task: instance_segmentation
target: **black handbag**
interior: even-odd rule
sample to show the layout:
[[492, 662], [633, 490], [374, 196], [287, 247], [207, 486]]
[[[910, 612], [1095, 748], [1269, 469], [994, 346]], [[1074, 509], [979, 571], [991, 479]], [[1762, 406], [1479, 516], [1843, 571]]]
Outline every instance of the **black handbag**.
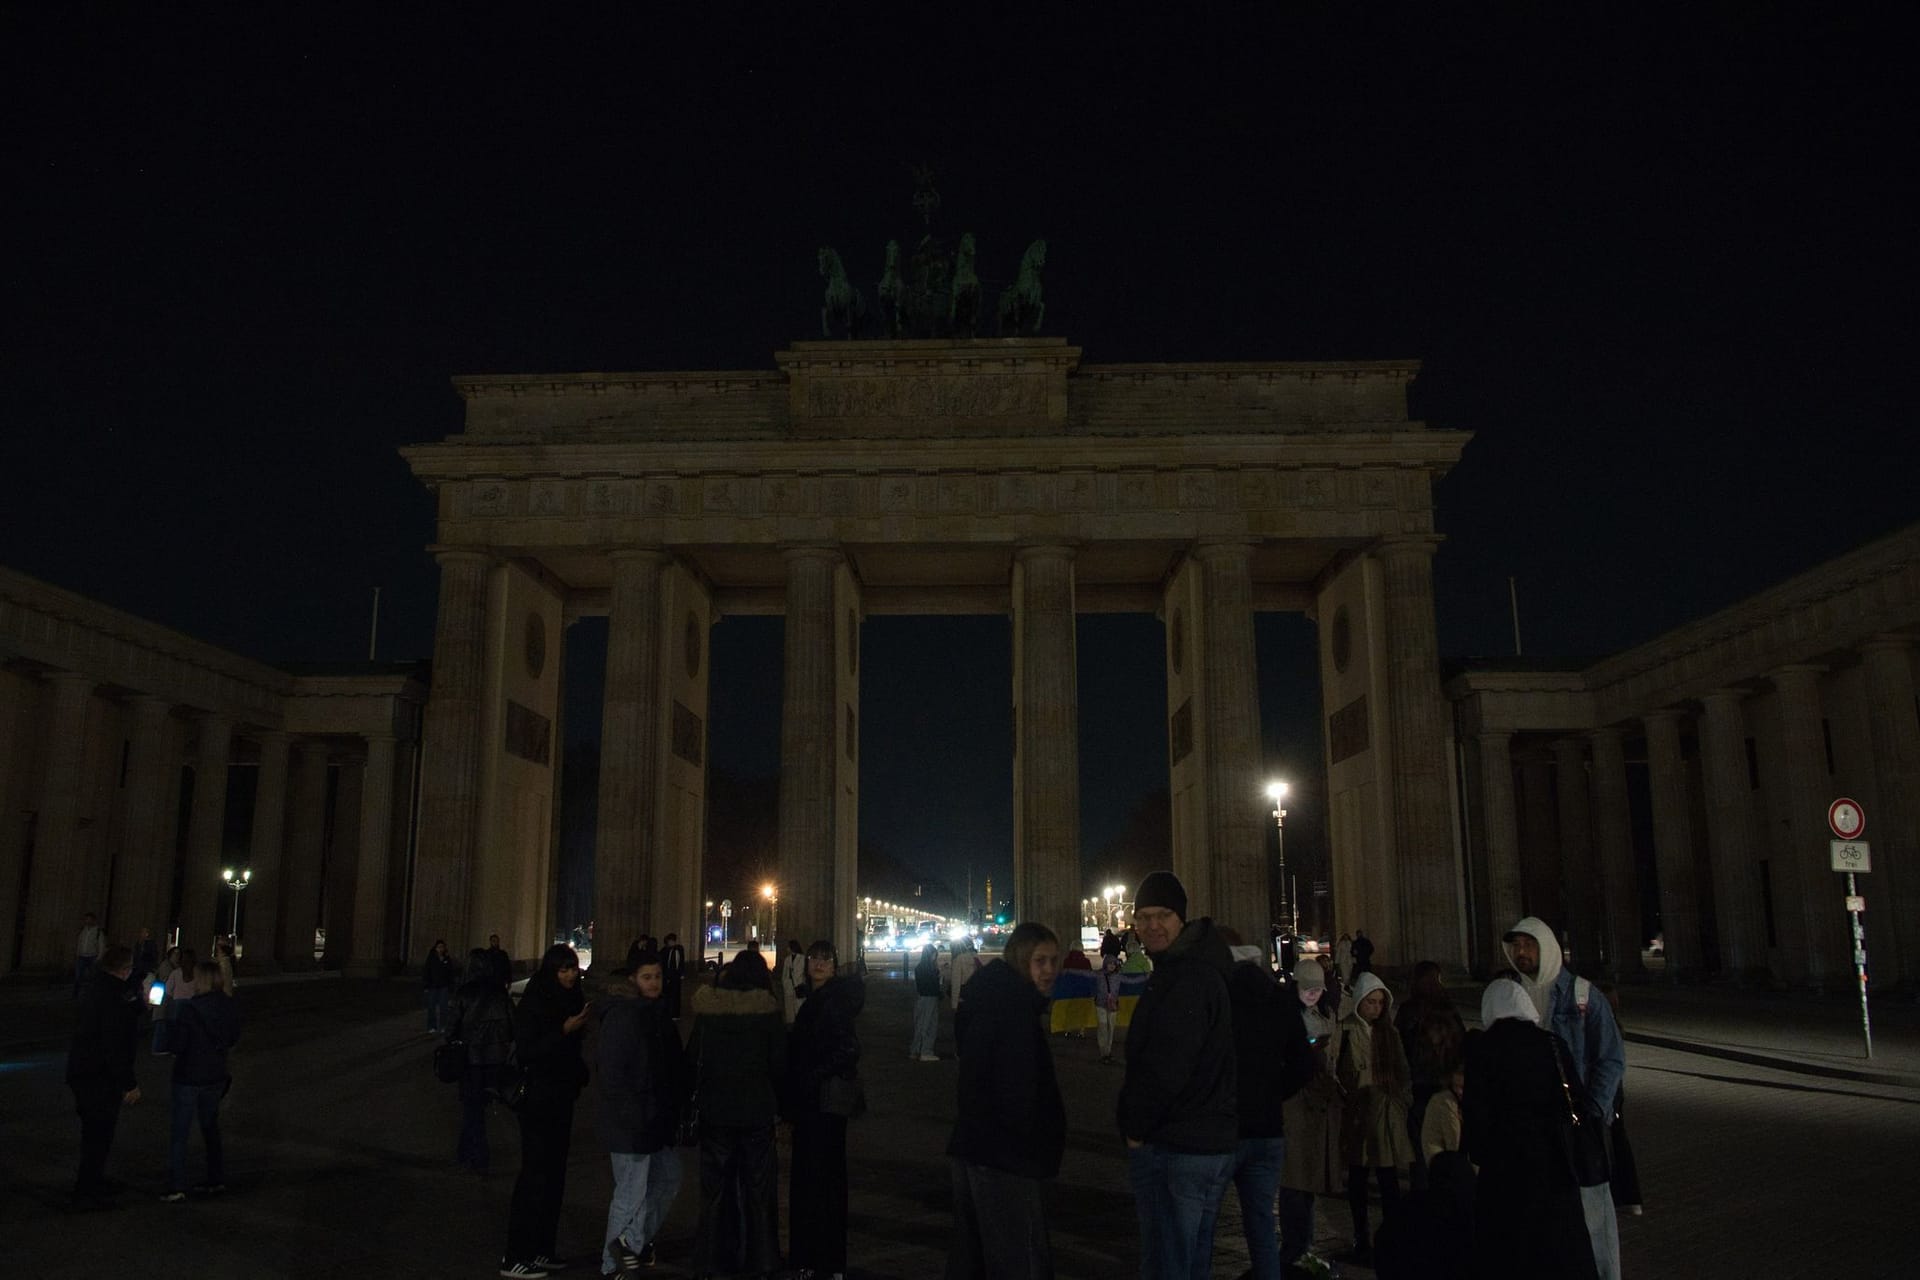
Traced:
[[459, 1082], [464, 1074], [467, 1061], [466, 1045], [463, 1041], [455, 1039], [443, 1041], [435, 1046], [433, 1054], [433, 1066], [435, 1077], [441, 1082], [450, 1084]]

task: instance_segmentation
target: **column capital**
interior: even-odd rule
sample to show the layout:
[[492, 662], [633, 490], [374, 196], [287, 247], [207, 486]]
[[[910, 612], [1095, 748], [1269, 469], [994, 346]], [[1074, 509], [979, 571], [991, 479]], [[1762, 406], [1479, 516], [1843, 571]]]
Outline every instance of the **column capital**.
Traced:
[[1825, 666], [1807, 663], [1791, 663], [1774, 668], [1767, 673], [1767, 677], [1777, 685], [1787, 684], [1810, 685], [1828, 670]]
[[1715, 705], [1739, 707], [1749, 695], [1749, 691], [1741, 688], [1728, 686], [1709, 690], [1699, 696], [1702, 703], [1710, 707]]
[[1444, 538], [1437, 534], [1401, 534], [1381, 538], [1369, 548], [1370, 553], [1380, 557], [1417, 555], [1432, 558]]
[[781, 558], [790, 564], [799, 561], [814, 559], [822, 559], [836, 565], [843, 562], [846, 557], [839, 546], [827, 544], [802, 544], [781, 547]]
[[1587, 742], [1580, 736], [1565, 736], [1550, 741], [1549, 747], [1557, 761], [1576, 759], [1583, 756], [1587, 749]]
[[1047, 542], [1020, 545], [1015, 548], [1014, 559], [1021, 563], [1035, 559], [1060, 559], [1073, 560], [1077, 554], [1077, 545], [1065, 542]]
[[496, 557], [489, 551], [473, 548], [435, 545], [428, 548], [437, 563], [444, 568], [459, 564], [491, 565]]
[[1480, 743], [1491, 745], [1496, 744], [1504, 749], [1510, 749], [1511, 740], [1514, 736], [1511, 730], [1497, 729], [1486, 729], [1475, 730], [1474, 738]]
[[1650, 710], [1642, 714], [1641, 719], [1649, 726], [1657, 723], [1678, 725], [1682, 720], [1686, 718], [1688, 713], [1682, 709], [1669, 707]]
[[263, 729], [256, 732], [252, 732], [246, 735], [255, 741], [260, 746], [276, 745], [283, 746], [291, 743], [294, 737], [291, 732], [283, 729]]
[[1625, 731], [1622, 727], [1615, 725], [1604, 725], [1585, 731], [1584, 735], [1590, 744], [1604, 742], [1618, 744], [1624, 739]]
[[126, 704], [137, 717], [163, 718], [170, 714], [175, 704], [172, 700], [158, 695], [139, 693], [126, 698]]
[[663, 564], [671, 560], [671, 555], [662, 548], [653, 546], [625, 546], [612, 549], [608, 554], [608, 559], [617, 564], [629, 561], [638, 561], [642, 563]]

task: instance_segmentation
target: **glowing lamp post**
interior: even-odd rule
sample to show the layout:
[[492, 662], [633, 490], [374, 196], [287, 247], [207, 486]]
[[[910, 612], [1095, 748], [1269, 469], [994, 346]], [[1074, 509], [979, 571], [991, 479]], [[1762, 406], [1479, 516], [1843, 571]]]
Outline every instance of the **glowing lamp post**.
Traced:
[[251, 877], [251, 868], [237, 869], [225, 868], [222, 873], [223, 881], [227, 888], [233, 891], [233, 902], [231, 919], [230, 936], [234, 939], [237, 955], [238, 951], [238, 911], [241, 892], [248, 887]]
[[769, 918], [768, 941], [771, 946], [777, 939], [777, 892], [775, 886], [770, 882], [762, 886], [763, 897], [768, 901], [770, 914]]
[[1290, 786], [1284, 781], [1276, 780], [1269, 783], [1265, 794], [1273, 801], [1272, 815], [1276, 824], [1278, 863], [1280, 878], [1280, 889], [1281, 919], [1287, 938], [1291, 939], [1297, 932], [1297, 920], [1289, 889], [1284, 853], [1284, 818], [1286, 814], [1284, 802]]

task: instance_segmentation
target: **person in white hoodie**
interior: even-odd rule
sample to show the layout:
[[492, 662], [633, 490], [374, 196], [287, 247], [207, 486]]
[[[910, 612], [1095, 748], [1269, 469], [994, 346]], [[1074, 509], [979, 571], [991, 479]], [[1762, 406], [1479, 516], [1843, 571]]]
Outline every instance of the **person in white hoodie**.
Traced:
[[[1553, 1032], [1566, 1046], [1584, 1089], [1589, 1122], [1602, 1131], [1611, 1124], [1626, 1064], [1622, 1039], [1608, 1000], [1589, 983], [1564, 967], [1562, 947], [1552, 929], [1537, 917], [1525, 917], [1504, 934], [1503, 950], [1539, 1017], [1539, 1025]], [[1621, 1280], [1616, 1211], [1604, 1176], [1597, 1185], [1582, 1186], [1581, 1198], [1600, 1280]]]

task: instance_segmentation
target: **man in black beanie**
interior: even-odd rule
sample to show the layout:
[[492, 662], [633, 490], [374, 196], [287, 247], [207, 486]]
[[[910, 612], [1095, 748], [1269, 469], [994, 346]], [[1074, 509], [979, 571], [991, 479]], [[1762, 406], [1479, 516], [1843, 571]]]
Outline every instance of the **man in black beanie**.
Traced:
[[1206, 1275], [1218, 1209], [1231, 1177], [1237, 1141], [1235, 1052], [1227, 981], [1235, 961], [1208, 917], [1187, 922], [1188, 900], [1183, 884], [1169, 871], [1155, 871], [1140, 884], [1133, 922], [1155, 966], [1131, 1019], [1125, 1044], [1126, 1072], [1117, 1107], [1119, 1128], [1128, 1145], [1129, 1180], [1136, 1200], [1143, 1278]]

